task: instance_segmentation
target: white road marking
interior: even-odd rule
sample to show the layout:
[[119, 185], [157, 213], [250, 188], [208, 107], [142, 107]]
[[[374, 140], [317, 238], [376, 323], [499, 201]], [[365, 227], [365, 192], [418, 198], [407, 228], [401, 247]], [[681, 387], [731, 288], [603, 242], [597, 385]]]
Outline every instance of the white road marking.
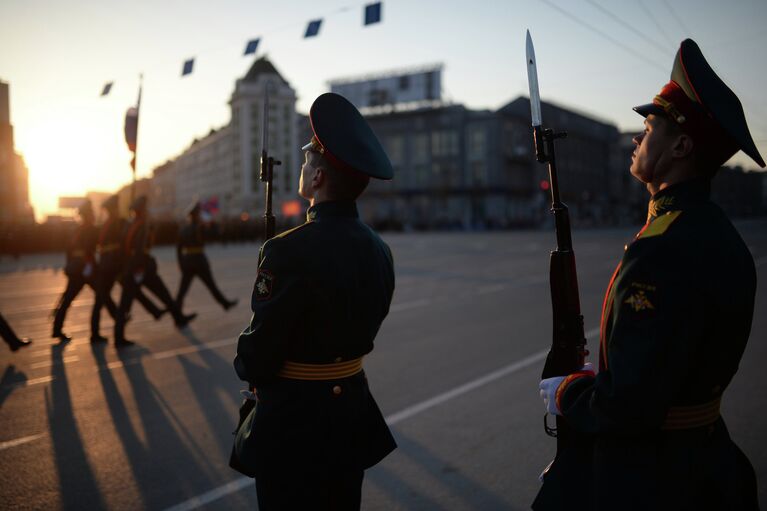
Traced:
[[41, 438], [46, 436], [46, 434], [38, 434], [20, 438], [13, 440], [2, 442], [0, 442], [0, 451], [13, 447], [34, 441]]
[[[216, 349], [227, 345], [236, 344], [237, 338], [228, 338], [201, 344], [152, 353], [147, 355], [121, 361], [113, 361], [97, 367], [97, 370], [111, 370], [142, 363], [145, 359], [160, 360], [187, 354]], [[12, 387], [27, 387], [50, 382], [54, 380], [54, 376], [47, 376], [45, 377], [30, 379], [20, 383], [11, 384]], [[43, 367], [47, 367], [52, 365], [52, 361], [45, 361], [29, 365], [31, 369]], [[76, 354], [69, 357], [63, 357], [62, 362], [74, 362], [80, 360]]]
[[496, 292], [506, 289], [507, 285], [505, 284], [492, 284], [494, 285], [489, 285], [481, 287], [477, 290], [477, 294], [484, 294]]
[[390, 308], [390, 312], [397, 312], [414, 308], [425, 306], [431, 303], [431, 299], [419, 299], [414, 301], [393, 304]]
[[165, 511], [188, 511], [196, 509], [227, 495], [238, 491], [249, 486], [254, 485], [254, 480], [248, 477], [242, 477], [224, 485], [166, 509]]
[[[548, 349], [546, 349], [471, 381], [385, 417], [386, 423], [390, 426], [412, 417], [438, 405], [488, 384], [503, 377], [528, 367], [544, 359], [548, 353]], [[255, 485], [250, 477], [241, 477], [221, 486], [168, 508], [164, 511], [191, 511], [241, 489]], [[585, 333], [585, 337], [588, 339], [599, 333], [599, 328], [594, 328]]]
[[47, 360], [30, 364], [29, 369], [37, 369], [49, 367], [53, 366], [55, 364], [60, 364], [58, 365], [74, 362], [76, 362], [80, 360], [79, 356], [75, 355], [70, 355], [72, 356], [63, 357], [59, 363], [53, 360]]

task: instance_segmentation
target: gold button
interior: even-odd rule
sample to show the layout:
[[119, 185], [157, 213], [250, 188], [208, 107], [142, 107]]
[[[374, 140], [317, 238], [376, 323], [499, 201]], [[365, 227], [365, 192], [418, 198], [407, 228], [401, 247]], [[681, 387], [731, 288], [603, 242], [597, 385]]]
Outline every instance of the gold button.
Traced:
[[624, 247], [624, 251], [627, 251], [628, 247], [628, 244], [625, 244]]
[[335, 395], [339, 395], [342, 393], [342, 389], [340, 386], [336, 385], [337, 386], [334, 386], [332, 390]]
[[336, 364], [337, 363], [342, 361], [342, 357], [336, 357], [335, 360]]

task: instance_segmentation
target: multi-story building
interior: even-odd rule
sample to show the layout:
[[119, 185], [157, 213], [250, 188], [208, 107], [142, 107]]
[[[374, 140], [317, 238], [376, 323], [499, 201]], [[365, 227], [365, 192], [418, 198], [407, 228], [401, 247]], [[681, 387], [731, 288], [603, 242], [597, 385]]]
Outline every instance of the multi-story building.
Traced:
[[22, 156], [16, 153], [10, 114], [9, 87], [7, 83], [0, 81], [0, 223], [30, 223], [34, 221], [33, 211], [29, 202], [28, 170]]
[[188, 149], [155, 171], [150, 203], [154, 217], [182, 219], [187, 206], [195, 199], [206, 201], [213, 199], [217, 201], [220, 215], [225, 218], [246, 218], [263, 215], [264, 207], [264, 185], [260, 179], [260, 164], [263, 141], [264, 101], [267, 87], [269, 91], [269, 109], [268, 154], [282, 164], [274, 167], [273, 192], [273, 210], [280, 212], [286, 202], [294, 200], [300, 166], [300, 152], [297, 130], [296, 93], [265, 57], [255, 61], [245, 76], [237, 81], [229, 103], [231, 107], [231, 122], [220, 129], [214, 129], [203, 138], [194, 140]]
[[[535, 161], [528, 98], [518, 98], [496, 111], [473, 111], [459, 105], [444, 105], [439, 107], [367, 115], [368, 121], [383, 143], [395, 169], [395, 179], [390, 182], [374, 181], [360, 201], [360, 208], [367, 221], [383, 226], [391, 224], [414, 228], [453, 227], [461, 228], [531, 226], [549, 218], [549, 197], [543, 184], [547, 178], [547, 167]], [[609, 183], [618, 158], [617, 148], [618, 132], [614, 126], [544, 102], [542, 109], [544, 118], [553, 125], [568, 130], [568, 138], [557, 145], [561, 198], [570, 206], [572, 218], [591, 224], [606, 215], [610, 205]]]
[[237, 184], [237, 195], [234, 201], [238, 210], [251, 215], [262, 216], [264, 208], [264, 186], [260, 179], [260, 164], [263, 141], [264, 101], [267, 88], [269, 96], [268, 127], [268, 154], [282, 164], [274, 168], [273, 191], [273, 208], [279, 212], [285, 202], [294, 200], [300, 162], [300, 150], [298, 138], [295, 105], [296, 93], [266, 58], [257, 59], [246, 75], [237, 82], [230, 103], [232, 111], [231, 134], [233, 175]]
[[176, 220], [180, 214], [179, 209], [182, 205], [177, 203], [176, 162], [171, 160], [154, 169], [149, 192], [148, 201], [150, 212], [153, 218], [160, 220], [165, 220], [169, 221]]

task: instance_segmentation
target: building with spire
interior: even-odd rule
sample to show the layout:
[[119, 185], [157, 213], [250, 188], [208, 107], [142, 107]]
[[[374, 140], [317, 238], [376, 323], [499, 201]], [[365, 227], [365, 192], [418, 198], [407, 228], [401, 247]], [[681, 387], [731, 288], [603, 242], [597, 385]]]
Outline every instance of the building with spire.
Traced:
[[279, 215], [285, 203], [295, 201], [298, 180], [300, 151], [297, 135], [296, 93], [268, 59], [261, 57], [255, 61], [245, 76], [237, 80], [230, 101], [231, 119], [228, 125], [210, 131], [206, 136], [194, 140], [186, 150], [172, 160], [155, 169], [150, 194], [150, 206], [153, 216], [159, 219], [183, 219], [186, 209], [193, 200], [212, 201], [217, 202], [219, 215], [224, 218], [239, 218], [260, 217], [264, 210], [264, 186], [260, 179], [260, 162], [263, 140], [263, 111], [265, 92], [269, 88], [269, 117], [268, 150], [270, 156], [283, 163], [275, 167], [273, 183], [273, 210]]
[[0, 224], [13, 223], [34, 223], [34, 216], [29, 200], [28, 170], [22, 156], [16, 152], [10, 114], [9, 87], [8, 83], [0, 81]]

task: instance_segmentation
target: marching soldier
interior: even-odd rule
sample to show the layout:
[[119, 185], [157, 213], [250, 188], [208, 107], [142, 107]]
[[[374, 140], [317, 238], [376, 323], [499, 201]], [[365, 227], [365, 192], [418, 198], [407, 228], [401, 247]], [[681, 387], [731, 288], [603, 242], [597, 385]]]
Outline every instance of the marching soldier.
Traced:
[[[55, 314], [52, 337], [57, 338], [62, 342], [68, 342], [72, 338], [63, 333], [62, 329], [68, 309], [74, 299], [86, 284], [90, 285], [96, 295], [98, 295], [97, 287], [95, 283], [97, 268], [95, 258], [98, 230], [94, 224], [94, 214], [90, 200], [86, 200], [79, 206], [78, 211], [82, 222], [75, 232], [66, 254], [65, 274], [68, 278], [67, 286], [60, 300]], [[116, 313], [116, 306], [108, 296], [104, 303], [113, 317]], [[98, 334], [98, 330], [92, 331], [92, 335]]]
[[732, 441], [720, 413], [721, 398], [737, 369], [749, 336], [754, 308], [756, 276], [752, 254], [722, 210], [709, 200], [711, 180], [721, 165], [740, 149], [764, 168], [764, 163], [749, 132], [740, 101], [710, 67], [694, 40], [683, 40], [674, 62], [670, 80], [651, 103], [634, 109], [645, 118], [645, 131], [635, 137], [630, 173], [646, 185], [650, 196], [647, 223], [629, 245], [609, 284], [603, 307], [598, 375], [587, 368], [569, 376], [543, 379], [539, 389], [549, 412], [562, 415], [574, 429], [594, 435], [592, 467], [573, 467], [569, 470], [593, 470], [593, 503], [584, 504], [578, 495], [554, 495], [547, 482], [569, 477], [567, 473], [548, 472], [533, 509], [571, 508], [641, 510], [725, 509], [758, 510], [754, 470], [745, 455]]
[[134, 298], [140, 290], [143, 285], [158, 297], [172, 315], [177, 328], [184, 328], [191, 320], [195, 318], [196, 314], [184, 315], [178, 308], [157, 272], [157, 265], [156, 261], [149, 252], [151, 243], [149, 226], [147, 220], [146, 196], [141, 196], [134, 200], [130, 207], [134, 215], [134, 219], [129, 226], [125, 241], [125, 263], [122, 278], [122, 293], [115, 325], [115, 345], [121, 348], [135, 343], [124, 338], [124, 331], [126, 320], [126, 316], [130, 310]]
[[305, 161], [300, 172], [299, 194], [310, 201], [306, 223], [264, 242], [251, 302], [253, 314], [249, 327], [240, 334], [234, 366], [240, 378], [257, 388], [257, 403], [238, 433], [232, 466], [256, 479], [259, 509], [359, 510], [363, 472], [389, 454], [397, 446], [368, 388], [361, 358], [372, 351], [376, 334], [388, 312], [394, 288], [394, 275], [391, 251], [374, 231], [360, 221], [355, 202], [371, 178], [392, 179], [393, 169], [377, 138], [354, 106], [339, 95], [330, 93], [319, 96], [311, 107], [310, 115], [314, 136], [305, 148]]
[[[127, 222], [119, 216], [118, 207], [118, 195], [113, 195], [104, 201], [101, 206], [107, 213], [107, 219], [101, 228], [98, 236], [97, 251], [100, 256], [96, 270], [96, 297], [91, 318], [92, 342], [106, 342], [106, 338], [100, 335], [100, 320], [101, 310], [104, 305], [112, 303], [111, 290], [122, 273], [124, 260], [124, 240], [127, 230]], [[167, 311], [158, 307], [139, 288], [135, 290], [135, 297], [157, 321]]]
[[177, 295], [176, 302], [179, 309], [183, 311], [183, 301], [192, 281], [195, 276], [199, 277], [219, 304], [223, 307], [225, 311], [237, 305], [237, 300], [228, 300], [218, 288], [212, 275], [209, 262], [204, 252], [204, 239], [203, 226], [200, 221], [200, 202], [196, 200], [188, 210], [189, 223], [180, 230], [177, 246], [177, 257], [182, 276]]
[[0, 335], [10, 348], [14, 352], [21, 348], [31, 344], [31, 340], [24, 338], [19, 338], [1, 314], [0, 316]]

